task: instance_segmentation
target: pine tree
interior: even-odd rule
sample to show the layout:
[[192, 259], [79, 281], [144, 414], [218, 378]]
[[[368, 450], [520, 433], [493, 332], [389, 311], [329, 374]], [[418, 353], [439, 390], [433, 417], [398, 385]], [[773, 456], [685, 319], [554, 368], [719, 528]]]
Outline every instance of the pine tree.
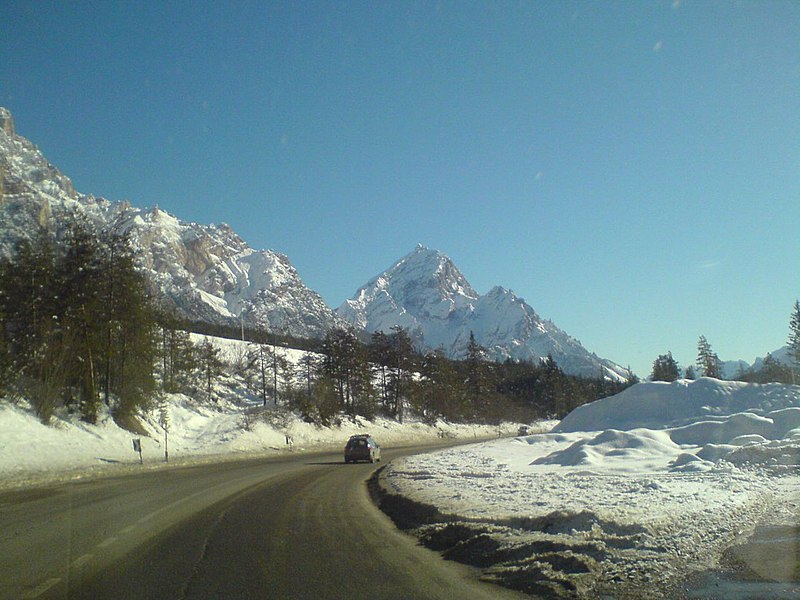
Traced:
[[562, 370], [557, 364], [551, 354], [549, 354], [542, 362], [543, 373], [539, 380], [540, 392], [540, 396], [542, 403], [546, 409], [548, 415], [553, 415], [560, 418], [566, 415], [569, 401], [568, 378]]
[[390, 388], [393, 392], [393, 400], [392, 413], [402, 424], [403, 420], [403, 404], [407, 397], [410, 390], [411, 374], [413, 366], [414, 350], [411, 339], [406, 330], [397, 326], [392, 328], [392, 333], [389, 337], [391, 368]]
[[133, 254], [125, 236], [100, 235], [86, 222], [75, 220], [67, 223], [61, 243], [56, 247], [49, 232], [39, 231], [30, 242], [20, 242], [13, 257], [0, 262], [0, 312], [4, 316], [3, 333], [8, 359], [12, 362], [21, 391], [33, 402], [40, 417], [46, 421], [59, 402], [71, 405], [77, 400], [85, 421], [96, 422], [101, 394], [108, 405], [115, 399], [114, 413], [131, 412], [148, 401], [154, 387], [152, 367], [154, 355], [153, 320], [143, 276], [136, 271]]
[[377, 331], [372, 334], [369, 348], [369, 353], [370, 359], [378, 375], [380, 391], [380, 397], [383, 409], [388, 413], [390, 410], [390, 405], [388, 391], [388, 379], [387, 375], [388, 369], [391, 364], [392, 352], [391, 343], [388, 335], [382, 331]]
[[413, 400], [414, 405], [427, 422], [432, 423], [439, 418], [454, 421], [464, 419], [468, 412], [465, 405], [466, 395], [463, 380], [454, 362], [446, 356], [442, 348], [425, 355], [420, 364], [420, 379], [416, 386], [417, 390]]
[[677, 380], [679, 377], [680, 373], [677, 361], [675, 361], [670, 350], [668, 353], [663, 355], [659, 355], [653, 364], [653, 369], [650, 378], [653, 381], [660, 381], [671, 382]]
[[312, 392], [312, 385], [314, 381], [314, 375], [318, 368], [318, 361], [315, 355], [309, 352], [303, 355], [300, 359], [300, 365], [306, 385], [306, 395], [308, 400], [310, 401]]
[[223, 374], [223, 363], [219, 356], [219, 350], [207, 337], [199, 345], [197, 349], [198, 366], [199, 366], [206, 388], [207, 399], [217, 402], [213, 394], [213, 384], [219, 376]]
[[467, 354], [464, 364], [466, 371], [466, 383], [468, 399], [475, 416], [485, 414], [487, 409], [489, 387], [488, 384], [488, 366], [486, 360], [486, 350], [482, 345], [478, 344], [472, 331], [471, 330], [467, 350]]
[[139, 408], [147, 405], [155, 391], [154, 363], [157, 355], [155, 313], [149, 296], [145, 277], [136, 267], [136, 261], [129, 236], [113, 228], [100, 234], [101, 249], [100, 262], [101, 283], [98, 294], [99, 298], [98, 314], [101, 340], [100, 353], [103, 364], [101, 379], [105, 404], [111, 406], [112, 395], [116, 398], [115, 416], [131, 415]]
[[160, 340], [158, 348], [159, 355], [158, 359], [161, 375], [161, 383], [163, 391], [172, 393], [188, 391], [191, 384], [192, 374], [197, 367], [197, 360], [195, 348], [191, 341], [190, 334], [178, 328], [178, 324], [170, 320], [165, 320], [160, 328]]
[[788, 340], [789, 354], [794, 363], [794, 368], [792, 370], [792, 374], [793, 382], [795, 379], [795, 372], [798, 366], [800, 368], [800, 301], [796, 300], [793, 309], [790, 319], [790, 331]]
[[324, 356], [321, 366], [323, 375], [329, 378], [334, 386], [340, 407], [353, 416], [355, 415], [355, 385], [360, 361], [367, 365], [365, 353], [360, 352], [359, 343], [352, 329], [333, 328], [327, 333], [323, 345], [323, 352]]
[[276, 359], [278, 375], [282, 397], [284, 404], [293, 394], [294, 383], [296, 376], [296, 371], [293, 363], [283, 354], [277, 352]]
[[259, 392], [262, 400], [262, 404], [265, 408], [267, 405], [268, 391], [268, 371], [272, 356], [271, 355], [272, 350], [270, 346], [265, 343], [259, 343], [257, 351], [256, 362], [258, 369]]
[[697, 367], [702, 376], [721, 379], [722, 375], [722, 364], [716, 353], [714, 353], [705, 336], [701, 335], [698, 342], [698, 346]]
[[758, 375], [759, 380], [764, 383], [771, 382], [788, 382], [790, 379], [790, 373], [787, 373], [787, 368], [773, 357], [771, 353], [768, 353], [764, 359], [763, 364]]

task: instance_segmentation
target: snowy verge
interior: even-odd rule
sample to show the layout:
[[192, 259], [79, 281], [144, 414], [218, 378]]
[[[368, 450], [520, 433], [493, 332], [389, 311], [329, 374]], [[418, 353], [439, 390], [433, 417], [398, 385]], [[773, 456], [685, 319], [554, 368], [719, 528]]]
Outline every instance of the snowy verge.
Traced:
[[725, 549], [747, 537], [760, 523], [797, 522], [800, 507], [800, 386], [746, 384], [705, 379], [691, 382], [637, 384], [618, 395], [588, 404], [569, 414], [552, 432], [449, 449], [393, 461], [380, 476], [386, 494], [400, 496], [417, 506], [411, 513], [426, 516], [406, 525], [427, 545], [443, 552], [446, 557], [483, 568], [483, 578], [536, 595], [590, 598], [608, 594], [618, 597], [665, 597], [679, 574], [715, 567]]
[[[102, 412], [97, 424], [91, 425], [61, 409], [47, 426], [41, 423], [27, 404], [0, 401], [0, 488], [23, 487], [41, 483], [138, 471], [201, 462], [213, 462], [297, 452], [340, 451], [351, 434], [370, 433], [385, 447], [403, 444], [424, 444], [440, 441], [444, 438], [481, 439], [514, 433], [518, 425], [476, 426], [440, 422], [433, 426], [412, 420], [402, 424], [392, 420], [378, 418], [373, 421], [343, 418], [339, 426], [322, 427], [307, 423], [288, 410], [273, 407], [263, 408], [258, 404], [221, 400], [215, 405], [204, 404], [182, 394], [171, 394], [164, 399], [170, 425], [166, 434], [154, 412], [139, 416], [144, 434], [136, 434], [119, 427], [107, 411]], [[142, 464], [133, 446], [133, 438], [141, 440]], [[168, 450], [169, 463], [165, 465], [165, 442]]]

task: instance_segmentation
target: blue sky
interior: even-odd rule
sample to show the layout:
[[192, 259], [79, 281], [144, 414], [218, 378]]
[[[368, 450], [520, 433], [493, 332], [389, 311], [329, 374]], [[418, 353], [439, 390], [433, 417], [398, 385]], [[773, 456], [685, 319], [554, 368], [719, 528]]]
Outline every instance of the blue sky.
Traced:
[[647, 375], [656, 356], [669, 350], [683, 366], [694, 361], [701, 333], [723, 359], [753, 359], [786, 343], [790, 311], [800, 291], [800, 8], [798, 1], [568, 2], [137, 2], [55, 3], [10, 0], [0, 4], [0, 104], [14, 113], [18, 132], [32, 140], [82, 191], [143, 206], [158, 205], [187, 221], [228, 223], [252, 246], [285, 252], [306, 282], [334, 307], [420, 242], [448, 254], [480, 293], [498, 284], [511, 289], [594, 352]]

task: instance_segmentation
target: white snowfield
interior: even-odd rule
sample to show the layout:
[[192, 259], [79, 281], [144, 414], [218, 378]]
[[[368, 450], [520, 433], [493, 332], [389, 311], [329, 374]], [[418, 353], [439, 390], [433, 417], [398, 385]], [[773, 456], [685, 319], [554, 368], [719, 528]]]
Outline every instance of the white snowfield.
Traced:
[[[716, 566], [723, 550], [747, 536], [761, 523], [797, 525], [800, 507], [800, 386], [747, 384], [704, 378], [694, 381], [640, 383], [617, 395], [577, 408], [548, 433], [493, 441], [404, 458], [389, 465], [383, 478], [392, 491], [439, 508], [440, 512], [467, 521], [497, 525], [489, 535], [506, 549], [544, 539], [559, 545], [567, 555], [580, 544], [593, 543], [591, 554], [574, 573], [556, 573], [552, 564], [543, 567], [554, 579], [573, 577], [578, 595], [611, 590], [621, 581], [637, 586], [637, 595], [651, 589], [655, 598], [679, 575]], [[509, 579], [502, 566], [488, 570], [487, 579]]]

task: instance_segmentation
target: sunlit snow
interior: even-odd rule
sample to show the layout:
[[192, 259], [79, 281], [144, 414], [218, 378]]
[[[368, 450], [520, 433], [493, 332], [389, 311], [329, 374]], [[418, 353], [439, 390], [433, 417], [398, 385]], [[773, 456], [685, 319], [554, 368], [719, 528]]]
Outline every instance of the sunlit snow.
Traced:
[[[633, 528], [639, 532], [625, 543], [632, 546], [597, 568], [606, 580], [639, 578], [643, 581], [715, 566], [723, 550], [763, 523], [796, 523], [800, 508], [800, 386], [744, 384], [704, 378], [693, 382], [641, 383], [616, 396], [579, 407], [549, 433], [493, 441], [400, 459], [389, 466], [384, 479], [391, 490], [439, 508], [441, 513], [480, 523], [547, 522], [546, 535], [573, 543], [590, 538], [606, 547], [617, 543], [621, 531]], [[495, 535], [513, 546], [520, 537], [546, 534], [513, 529]]]

